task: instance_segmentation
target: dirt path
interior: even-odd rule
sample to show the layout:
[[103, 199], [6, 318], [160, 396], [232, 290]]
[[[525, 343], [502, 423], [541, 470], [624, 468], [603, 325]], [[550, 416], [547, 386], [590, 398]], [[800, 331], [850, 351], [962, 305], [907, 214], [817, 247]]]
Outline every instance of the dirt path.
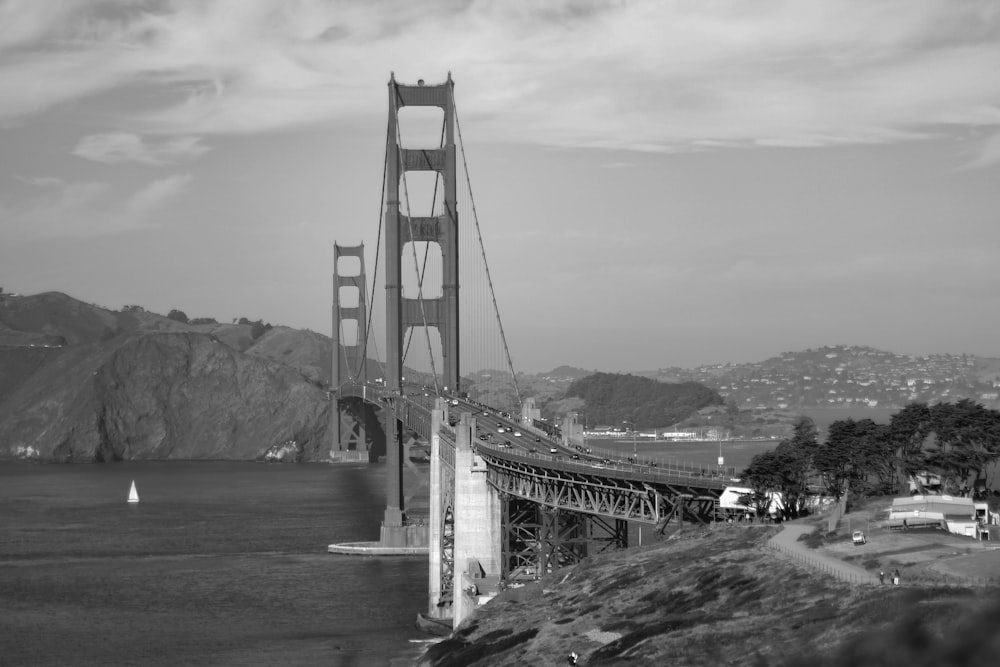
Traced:
[[809, 548], [798, 539], [801, 535], [813, 532], [815, 526], [802, 522], [784, 522], [783, 530], [769, 540], [768, 545], [778, 551], [792, 558], [847, 582], [862, 585], [879, 585], [878, 577], [864, 569], [832, 556], [825, 555]]

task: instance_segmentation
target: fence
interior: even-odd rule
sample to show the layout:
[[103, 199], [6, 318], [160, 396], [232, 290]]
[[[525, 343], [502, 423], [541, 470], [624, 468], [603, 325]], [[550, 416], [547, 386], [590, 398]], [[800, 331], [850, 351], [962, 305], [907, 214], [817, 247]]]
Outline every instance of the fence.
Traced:
[[[840, 580], [852, 584], [881, 586], [878, 576], [872, 573], [851, 571], [851, 568], [840, 565], [839, 559], [811, 554], [799, 547], [782, 544], [773, 537], [766, 543], [769, 547], [816, 570], [833, 576]], [[954, 575], [931, 575], [906, 572], [901, 577], [900, 586], [935, 588], [954, 588], [989, 587], [999, 585], [1000, 581], [993, 577], [965, 577]], [[885, 585], [892, 585], [891, 574], [886, 572]]]
[[798, 561], [847, 583], [858, 584], [878, 585], [877, 577], [868, 573], [855, 572], [843, 567], [837, 562], [832, 562], [828, 559], [811, 555], [798, 548], [782, 544], [771, 538], [767, 543], [769, 547]]

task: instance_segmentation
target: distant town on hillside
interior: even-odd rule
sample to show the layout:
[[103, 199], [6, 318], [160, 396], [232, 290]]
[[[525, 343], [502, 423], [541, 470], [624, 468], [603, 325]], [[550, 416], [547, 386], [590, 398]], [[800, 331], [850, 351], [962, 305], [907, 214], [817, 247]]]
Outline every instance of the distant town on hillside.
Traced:
[[[1000, 359], [980, 357], [964, 354], [939, 354], [924, 356], [901, 355], [864, 346], [835, 345], [795, 352], [786, 352], [776, 357], [757, 363], [730, 363], [701, 366], [693, 369], [669, 368], [633, 373], [666, 382], [696, 381], [718, 392], [726, 401], [741, 409], [759, 408], [786, 409], [809, 407], [851, 408], [858, 407], [897, 409], [913, 402], [952, 402], [966, 398], [991, 408], [1000, 408]], [[537, 378], [553, 385], [565, 385], [592, 372], [564, 366]]]

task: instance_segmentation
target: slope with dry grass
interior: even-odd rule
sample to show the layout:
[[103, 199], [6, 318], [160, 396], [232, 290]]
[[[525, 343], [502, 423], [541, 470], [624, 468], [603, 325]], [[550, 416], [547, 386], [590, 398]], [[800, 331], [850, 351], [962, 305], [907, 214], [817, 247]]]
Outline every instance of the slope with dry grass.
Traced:
[[959, 661], [1000, 647], [992, 632], [970, 639], [967, 626], [978, 627], [1000, 619], [995, 589], [946, 586], [852, 586], [818, 572], [765, 546], [776, 527], [728, 527], [690, 532], [648, 547], [594, 557], [531, 585], [503, 593], [483, 608], [455, 635], [431, 648], [421, 664], [442, 667], [473, 665], [564, 665], [570, 650], [580, 654], [580, 665], [889, 665], [972, 664]]

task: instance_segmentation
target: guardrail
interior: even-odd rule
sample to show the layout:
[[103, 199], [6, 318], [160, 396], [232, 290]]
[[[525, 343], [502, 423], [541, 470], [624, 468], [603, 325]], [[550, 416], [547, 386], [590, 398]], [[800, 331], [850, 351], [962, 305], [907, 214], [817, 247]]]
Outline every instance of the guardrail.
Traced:
[[620, 478], [634, 478], [648, 481], [665, 483], [676, 482], [681, 479], [696, 485], [700, 483], [713, 487], [721, 487], [728, 483], [723, 479], [705, 475], [689, 470], [671, 468], [667, 465], [652, 467], [615, 460], [608, 464], [569, 459], [564, 456], [555, 456], [538, 452], [520, 451], [512, 451], [513, 447], [501, 447], [495, 443], [478, 440], [473, 444], [474, 448], [485, 448], [505, 459], [546, 462], [545, 467], [566, 471], [575, 471]]

